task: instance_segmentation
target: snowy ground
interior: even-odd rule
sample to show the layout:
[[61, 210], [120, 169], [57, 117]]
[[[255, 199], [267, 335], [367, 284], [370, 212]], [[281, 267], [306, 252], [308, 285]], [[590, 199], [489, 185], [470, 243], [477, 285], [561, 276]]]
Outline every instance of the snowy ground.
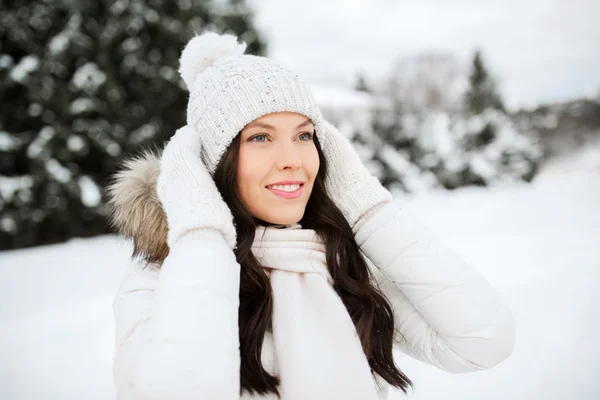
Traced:
[[[566, 159], [548, 166], [536, 183], [491, 190], [474, 188], [446, 193], [431, 193], [398, 200], [409, 204], [490, 280], [505, 297], [516, 316], [518, 339], [513, 355], [496, 368], [482, 372], [460, 375], [448, 374], [400, 355], [398, 362], [417, 387], [408, 397], [414, 399], [524, 399], [600, 399], [600, 295], [596, 290], [600, 282], [600, 154], [588, 152], [576, 160]], [[121, 278], [129, 247], [111, 236], [84, 240], [78, 239], [64, 244], [0, 253], [0, 399], [54, 399], [69, 400], [114, 398], [110, 373], [113, 345], [112, 297]], [[401, 394], [393, 394], [392, 399], [406, 398]]]

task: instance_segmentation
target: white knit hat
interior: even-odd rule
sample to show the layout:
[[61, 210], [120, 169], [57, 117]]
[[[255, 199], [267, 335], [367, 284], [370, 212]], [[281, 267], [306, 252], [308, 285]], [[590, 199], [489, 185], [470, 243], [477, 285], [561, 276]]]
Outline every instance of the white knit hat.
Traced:
[[187, 124], [199, 132], [202, 143], [202, 159], [212, 176], [222, 156], [237, 134], [250, 122], [266, 114], [285, 111], [298, 113], [306, 116], [312, 121], [318, 137], [322, 129], [322, 115], [307, 85], [294, 73], [280, 66], [268, 58], [243, 54], [246, 48], [246, 43], [238, 43], [235, 35], [220, 35], [213, 32], [207, 32], [193, 38], [188, 42], [181, 55], [179, 71], [188, 88], [190, 95], [187, 111]]

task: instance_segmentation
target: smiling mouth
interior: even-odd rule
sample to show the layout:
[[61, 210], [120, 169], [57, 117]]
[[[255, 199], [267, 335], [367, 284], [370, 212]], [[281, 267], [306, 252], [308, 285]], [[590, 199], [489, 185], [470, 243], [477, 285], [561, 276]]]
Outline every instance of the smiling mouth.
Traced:
[[300, 188], [304, 186], [304, 184], [288, 184], [284, 185], [269, 185], [265, 187], [268, 189], [272, 189], [280, 191], [289, 192], [294, 192], [298, 190]]
[[304, 184], [295, 184], [291, 185], [272, 185], [266, 186], [266, 189], [277, 196], [288, 199], [293, 199], [298, 197], [303, 193]]

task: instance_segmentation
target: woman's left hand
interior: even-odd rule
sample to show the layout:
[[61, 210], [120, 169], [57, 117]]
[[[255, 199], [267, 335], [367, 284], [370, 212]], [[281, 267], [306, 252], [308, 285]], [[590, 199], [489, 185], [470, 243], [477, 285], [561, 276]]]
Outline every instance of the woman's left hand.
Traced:
[[360, 218], [373, 208], [392, 201], [391, 193], [383, 187], [379, 180], [369, 172], [350, 142], [343, 134], [329, 122], [323, 121], [324, 130], [318, 138], [327, 161], [327, 172], [325, 178], [326, 191], [337, 206], [342, 212], [353, 230]]

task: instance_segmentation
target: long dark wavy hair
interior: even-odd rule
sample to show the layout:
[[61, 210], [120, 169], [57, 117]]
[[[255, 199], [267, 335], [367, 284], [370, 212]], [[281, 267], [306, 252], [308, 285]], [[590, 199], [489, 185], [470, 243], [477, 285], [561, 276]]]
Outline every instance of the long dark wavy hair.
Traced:
[[[408, 386], [413, 386], [407, 376], [395, 365], [392, 354], [394, 327], [394, 318], [391, 306], [383, 294], [371, 282], [369, 268], [360, 253], [351, 228], [341, 212], [327, 195], [324, 184], [327, 167], [326, 160], [315, 134], [314, 139], [320, 161], [320, 165], [311, 195], [300, 223], [304, 229], [313, 229], [323, 239], [326, 249], [326, 263], [334, 282], [333, 287], [342, 300], [355, 326], [361, 341], [363, 350], [368, 360], [372, 374], [377, 374], [391, 385], [406, 392]], [[262, 365], [261, 356], [263, 341], [266, 331], [270, 330], [273, 307], [273, 296], [269, 278], [251, 251], [257, 225], [265, 223], [253, 217], [244, 205], [239, 194], [236, 175], [241, 137], [238, 133], [215, 170], [214, 179], [217, 187], [232, 212], [237, 233], [236, 258], [241, 267], [240, 285], [239, 332], [241, 359], [241, 392], [257, 393], [263, 395], [271, 392], [278, 395], [279, 378], [268, 373]]]

